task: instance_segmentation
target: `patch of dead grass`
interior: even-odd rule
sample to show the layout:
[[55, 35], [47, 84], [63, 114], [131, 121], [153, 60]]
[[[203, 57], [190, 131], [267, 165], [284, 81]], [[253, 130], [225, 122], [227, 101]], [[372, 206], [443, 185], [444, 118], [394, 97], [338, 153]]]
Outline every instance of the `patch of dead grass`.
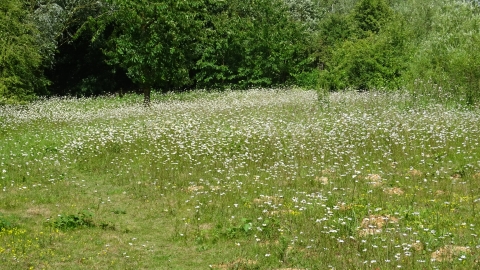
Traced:
[[382, 180], [383, 180], [381, 176], [378, 174], [370, 174], [366, 176], [365, 179], [369, 181], [371, 181], [367, 182], [375, 187], [378, 187], [382, 185], [383, 184]]
[[327, 177], [323, 176], [319, 177], [317, 177], [315, 178], [315, 182], [317, 182], [323, 185], [327, 185], [329, 183], [329, 179]]
[[360, 226], [359, 232], [359, 236], [362, 237], [369, 235], [380, 234], [383, 230], [383, 226], [384, 228], [387, 224], [398, 223], [398, 218], [392, 216], [386, 215], [387, 216], [374, 215], [370, 215], [370, 216], [363, 219]]
[[51, 216], [51, 212], [49, 209], [38, 206], [34, 206], [26, 210], [26, 214], [30, 216], [38, 216], [47, 217]]
[[273, 210], [275, 211], [271, 211], [267, 213], [269, 216], [273, 216], [290, 215], [298, 215], [299, 213], [300, 212], [296, 212], [292, 210]]
[[388, 188], [384, 189], [384, 192], [390, 195], [403, 195], [404, 193], [404, 192], [401, 188], [395, 187], [391, 187], [393, 188]]
[[200, 191], [204, 189], [204, 186], [199, 186], [191, 185], [193, 186], [189, 186], [187, 189], [187, 192], [191, 193], [194, 192]]
[[262, 195], [258, 198], [255, 198], [253, 201], [253, 203], [257, 205], [268, 204], [274, 203], [275, 204], [281, 203], [283, 200], [283, 198], [274, 196], [266, 196]]
[[431, 259], [434, 261], [440, 262], [447, 261], [452, 261], [457, 257], [461, 256], [463, 254], [467, 254], [471, 253], [470, 249], [471, 248], [462, 246], [447, 245], [435, 251], [431, 254]]
[[416, 169], [413, 169], [409, 171], [408, 174], [413, 177], [419, 177], [423, 175], [424, 174], [420, 171]]
[[247, 267], [248, 268], [257, 264], [257, 261], [253, 260], [243, 259], [238, 259], [232, 262], [219, 264], [214, 265], [210, 265], [210, 268], [213, 269], [227, 270], [230, 269], [242, 269], [245, 267]]
[[422, 242], [418, 241], [414, 243], [411, 246], [413, 250], [418, 251], [422, 251], [424, 248], [424, 246]]

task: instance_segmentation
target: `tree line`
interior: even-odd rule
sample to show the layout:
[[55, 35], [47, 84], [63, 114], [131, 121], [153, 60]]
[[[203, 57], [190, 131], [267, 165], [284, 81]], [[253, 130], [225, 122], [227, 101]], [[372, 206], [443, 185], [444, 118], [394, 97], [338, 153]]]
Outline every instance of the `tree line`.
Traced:
[[0, 104], [27, 102], [41, 96], [89, 96], [142, 90], [148, 103], [150, 91], [182, 91], [190, 89], [244, 89], [252, 87], [269, 87], [290, 85], [330, 91], [383, 89], [387, 91], [406, 90], [415, 95], [427, 95], [441, 101], [474, 104], [480, 100], [480, 9], [477, 1], [449, 0], [153, 0], [0, 0]]

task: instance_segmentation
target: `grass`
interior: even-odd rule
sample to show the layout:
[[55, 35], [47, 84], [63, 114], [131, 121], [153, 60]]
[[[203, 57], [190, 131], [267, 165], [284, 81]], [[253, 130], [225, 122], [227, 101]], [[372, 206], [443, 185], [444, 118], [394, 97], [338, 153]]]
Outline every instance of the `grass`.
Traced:
[[151, 108], [143, 108], [141, 97], [43, 100], [24, 107], [0, 107], [0, 264], [7, 269], [392, 269], [473, 269], [479, 267], [480, 249], [478, 214], [480, 185], [479, 112], [432, 104], [417, 106], [409, 95], [377, 93], [335, 93], [319, 101], [313, 91], [256, 89], [243, 92], [210, 93], [198, 92], [154, 97]]

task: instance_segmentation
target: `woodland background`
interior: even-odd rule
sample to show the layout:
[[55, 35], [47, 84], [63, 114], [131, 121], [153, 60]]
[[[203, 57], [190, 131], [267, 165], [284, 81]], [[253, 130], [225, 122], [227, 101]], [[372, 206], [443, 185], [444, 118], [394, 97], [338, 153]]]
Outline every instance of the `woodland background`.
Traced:
[[254, 87], [296, 86], [324, 91], [359, 90], [409, 91], [413, 95], [432, 97], [441, 102], [472, 105], [480, 101], [480, 10], [478, 1], [424, 0], [150, 0], [0, 0], [0, 104], [24, 103], [45, 96], [90, 96], [139, 91], [149, 94], [150, 90], [164, 92], [198, 89], [244, 89]]

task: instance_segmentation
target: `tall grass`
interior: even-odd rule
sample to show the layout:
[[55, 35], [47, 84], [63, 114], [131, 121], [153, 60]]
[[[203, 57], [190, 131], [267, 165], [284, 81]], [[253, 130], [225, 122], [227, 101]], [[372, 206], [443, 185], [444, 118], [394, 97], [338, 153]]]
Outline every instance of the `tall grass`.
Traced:
[[411, 97], [403, 94], [365, 93], [335, 93], [319, 101], [313, 91], [256, 89], [243, 92], [185, 94], [181, 96], [157, 97], [150, 108], [144, 108], [136, 98], [60, 99], [40, 101], [24, 107], [1, 107], [0, 119], [0, 264], [7, 269], [285, 269], [453, 269], [472, 269], [478, 267], [480, 242], [477, 210], [479, 198], [480, 164], [478, 111], [449, 108], [439, 105], [416, 106]]

